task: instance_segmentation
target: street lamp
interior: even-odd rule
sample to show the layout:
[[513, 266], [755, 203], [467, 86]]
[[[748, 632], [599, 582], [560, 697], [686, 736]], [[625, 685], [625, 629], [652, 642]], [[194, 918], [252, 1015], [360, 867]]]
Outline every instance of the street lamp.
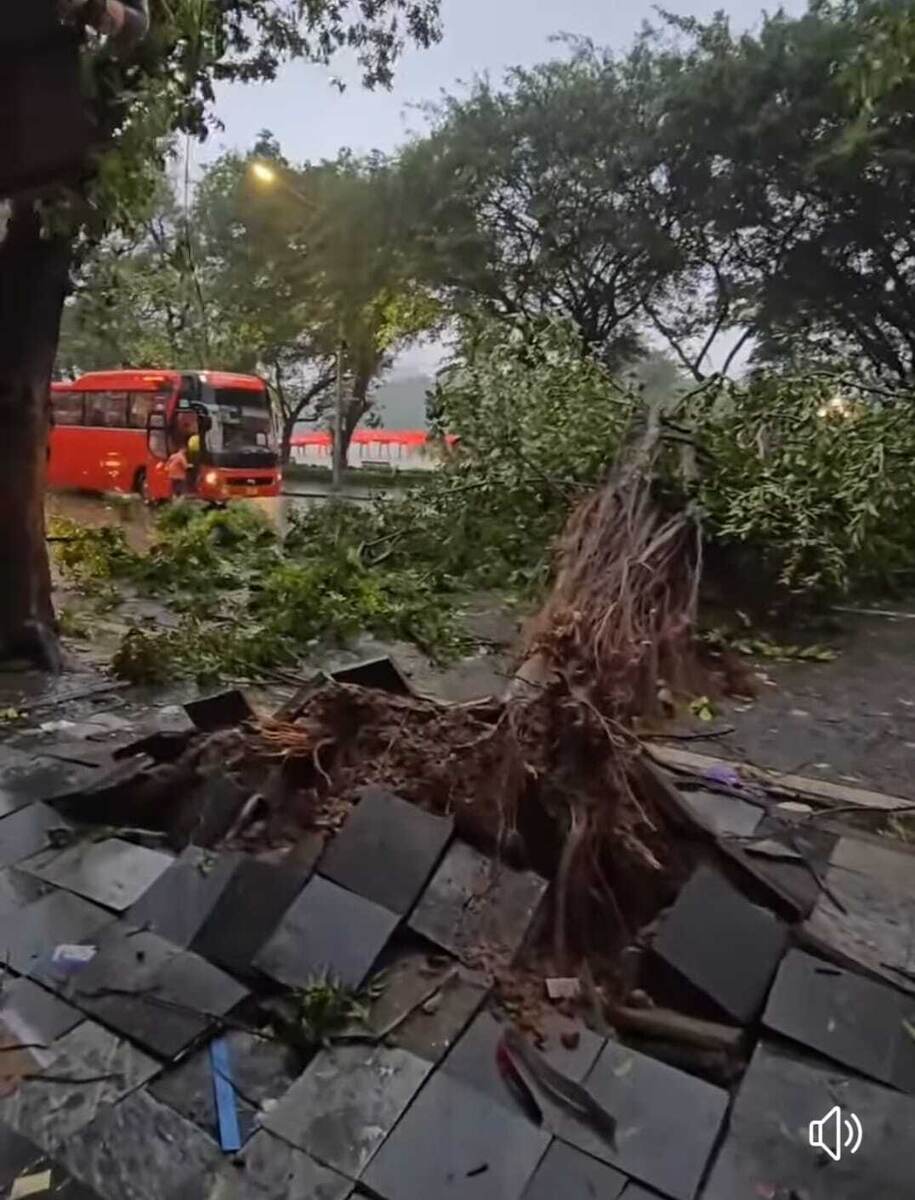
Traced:
[[[345, 344], [343, 334], [343, 323], [341, 319], [338, 340], [334, 424], [334, 433], [332, 471], [332, 491], [339, 492], [342, 486], [343, 462], [341, 452], [343, 421], [343, 406], [344, 378], [343, 363], [345, 351]], [[313, 210], [315, 206], [314, 202], [295, 187], [272, 166], [261, 160], [254, 160], [250, 166], [251, 175], [257, 182], [266, 186], [280, 186], [295, 197], [307, 208]]]

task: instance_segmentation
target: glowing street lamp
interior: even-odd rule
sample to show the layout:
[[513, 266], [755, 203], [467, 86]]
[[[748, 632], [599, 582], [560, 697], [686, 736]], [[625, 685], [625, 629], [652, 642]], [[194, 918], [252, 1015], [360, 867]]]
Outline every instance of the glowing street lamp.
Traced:
[[263, 162], [254, 162], [251, 166], [251, 175], [259, 182], [266, 185], [271, 185], [277, 182], [278, 178], [277, 173], [272, 167]]

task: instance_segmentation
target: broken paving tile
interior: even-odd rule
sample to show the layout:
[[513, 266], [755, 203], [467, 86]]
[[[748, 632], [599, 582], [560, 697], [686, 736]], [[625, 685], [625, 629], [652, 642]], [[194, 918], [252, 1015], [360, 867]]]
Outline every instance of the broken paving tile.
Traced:
[[27, 1173], [32, 1165], [38, 1163], [42, 1157], [42, 1149], [29, 1139], [20, 1134], [0, 1120], [0, 1194], [6, 1196], [15, 1179], [22, 1173]]
[[742, 1024], [751, 1022], [761, 1009], [774, 973], [787, 946], [788, 930], [772, 913], [750, 902], [717, 872], [704, 866], [697, 869], [662, 922], [652, 948], [657, 959], [714, 1006], [720, 1013]]
[[224, 1171], [224, 1161], [218, 1147], [198, 1128], [144, 1092], [136, 1092], [101, 1113], [95, 1121], [85, 1127], [62, 1148], [61, 1156], [65, 1166], [75, 1178], [95, 1189], [103, 1200], [166, 1200], [181, 1189], [197, 1197], [206, 1196], [209, 1181]]
[[259, 1132], [246, 1144], [238, 1157], [244, 1165], [242, 1179], [262, 1200], [345, 1200], [352, 1187], [351, 1181], [317, 1162], [305, 1153], [287, 1144], [264, 1130]]
[[0, 820], [0, 868], [12, 866], [48, 847], [51, 843], [53, 832], [60, 830], [72, 833], [73, 826], [54, 809], [41, 802], [35, 802]]
[[815, 949], [822, 949], [831, 957], [881, 976], [905, 990], [912, 991], [915, 978], [915, 901], [906, 894], [885, 885], [882, 881], [841, 868], [830, 867], [825, 874], [826, 887], [845, 909], [841, 912], [828, 894], [822, 893], [810, 917], [802, 928], [802, 939]]
[[700, 789], [691, 790], [681, 789], [680, 794], [685, 805], [713, 832], [719, 836], [749, 837], [753, 835], [765, 815], [764, 808], [731, 795]]
[[236, 822], [244, 806], [252, 794], [251, 789], [242, 785], [231, 775], [206, 774], [200, 781], [177, 811], [177, 817], [169, 828], [170, 839], [177, 845], [183, 845], [189, 842], [202, 847], [211, 848], [220, 843]]
[[[442, 1068], [445, 1073], [481, 1091], [502, 1104], [519, 1111], [517, 1101], [505, 1081], [497, 1065], [496, 1050], [506, 1026], [490, 1012], [483, 1012], [478, 1015], [447, 1057]], [[568, 1049], [555, 1037], [546, 1040], [541, 1052], [551, 1066], [576, 1082], [584, 1080], [604, 1046], [604, 1039], [582, 1027], [578, 1043], [573, 1049]]]
[[[75, 983], [74, 1001], [99, 1020], [127, 1036], [163, 1059], [171, 1060], [204, 1034], [217, 1019], [227, 1013], [249, 993], [230, 976], [194, 954], [182, 951], [166, 957], [152, 969], [139, 968], [132, 989], [121, 985], [121, 991], [134, 991], [135, 994], [100, 994], [95, 999], [87, 994], [94, 978], [89, 972], [96, 962]], [[139, 934], [137, 938], [154, 938], [152, 934]], [[101, 965], [110, 966], [110, 960]]]
[[28, 974], [50, 956], [57, 945], [80, 943], [90, 938], [113, 920], [111, 913], [79, 897], [66, 892], [54, 891], [26, 906], [0, 923], [0, 962], [4, 961], [18, 973]]
[[167, 870], [174, 860], [170, 855], [116, 838], [109, 838], [102, 841], [85, 841], [76, 843], [62, 850], [48, 851], [20, 865], [22, 869], [50, 883], [119, 912], [129, 908]]
[[[243, 1143], [257, 1128], [258, 1106], [265, 1101], [281, 1099], [300, 1073], [299, 1057], [286, 1046], [239, 1031], [228, 1031], [223, 1035], [229, 1047], [231, 1081], [235, 1085], [238, 1117]], [[218, 1136], [213, 1074], [208, 1047], [203, 1047], [155, 1081], [149, 1089], [155, 1098], [168, 1104], [183, 1116], [197, 1124], [215, 1140]]]
[[205, 732], [213, 732], [243, 723], [251, 718], [254, 714], [243, 692], [237, 689], [231, 689], [192, 701], [184, 705], [184, 709], [198, 730]]
[[191, 950], [229, 970], [243, 975], [250, 971], [253, 960], [311, 876], [311, 866], [307, 864], [271, 864], [243, 855], [191, 945]]
[[0, 1119], [51, 1154], [58, 1155], [71, 1137], [95, 1119], [98, 1113], [143, 1084], [159, 1070], [158, 1063], [92, 1021], [84, 1021], [51, 1046], [41, 1064], [41, 1070], [74, 1082], [21, 1081], [13, 1093], [0, 1098]]
[[[385, 1040], [433, 1062], [440, 1060], [467, 1026], [487, 996], [488, 986], [484, 977], [452, 961], [431, 966], [427, 953], [411, 952], [384, 966], [384, 989], [372, 1005], [368, 1021], [369, 1027], [378, 1034], [409, 1009], [414, 1011]], [[424, 996], [429, 1000], [414, 1008]], [[429, 992], [442, 985], [430, 998]]]
[[875, 880], [882, 886], [902, 893], [915, 901], [915, 856], [910, 851], [854, 837], [844, 837], [837, 840], [830, 856], [831, 865]]
[[584, 1082], [596, 1101], [617, 1121], [616, 1150], [594, 1130], [557, 1108], [554, 1131], [564, 1140], [676, 1200], [694, 1200], [730, 1101], [726, 1091], [651, 1057], [612, 1041], [608, 1042]]
[[341, 830], [330, 843], [319, 865], [320, 875], [402, 916], [411, 910], [453, 834], [453, 821], [427, 812], [380, 787], [372, 786], [361, 789], [360, 799]]
[[34, 802], [50, 800], [70, 794], [94, 774], [92, 769], [68, 764], [49, 758], [6, 751], [0, 761], [0, 817], [13, 813]]
[[596, 1200], [618, 1200], [627, 1184], [627, 1177], [596, 1159], [558, 1140], [553, 1140], [524, 1193], [523, 1200]]
[[83, 1014], [28, 978], [22, 977], [12, 981], [6, 981], [0, 993], [0, 1021], [23, 1043], [40, 1043], [48, 1045], [67, 1033], [84, 1019]]
[[38, 879], [15, 868], [0, 869], [0, 920], [33, 902], [52, 890], [51, 886]]
[[405, 696], [415, 695], [414, 690], [394, 660], [385, 656], [367, 660], [335, 670], [331, 674], [331, 678], [340, 683], [387, 691], [393, 694]]
[[359, 1178], [424, 1081], [431, 1068], [428, 1062], [400, 1049], [378, 1046], [350, 1045], [320, 1051], [296, 1083], [262, 1121], [266, 1129], [353, 1180]]
[[[844, 1077], [830, 1064], [809, 1061], [761, 1042], [757, 1047], [732, 1107], [728, 1132], [704, 1190], [702, 1200], [755, 1200], [796, 1196], [811, 1200], [903, 1200], [912, 1195], [911, 1132], [915, 1125], [915, 1099], [854, 1076]], [[845, 1114], [856, 1113], [863, 1130], [862, 1144], [854, 1155], [844, 1154], [838, 1162], [810, 1148], [809, 1122], [826, 1116], [837, 1104]]]
[[519, 872], [486, 857], [462, 842], [456, 842], [451, 847], [423, 894], [410, 920], [411, 929], [467, 961], [478, 957], [509, 962], [519, 949], [539, 909], [547, 884], [545, 880], [531, 873]]
[[794, 949], [784, 958], [772, 988], [762, 1021], [770, 1030], [804, 1045], [845, 1066], [904, 1091], [915, 1093], [915, 999], [890, 987], [849, 972]]
[[124, 917], [134, 926], [149, 929], [176, 945], [184, 948], [189, 947], [225, 889], [241, 858], [240, 854], [218, 854], [189, 845], [176, 860], [172, 860], [168, 868], [132, 906]]
[[290, 986], [302, 986], [325, 971], [349, 987], [360, 987], [399, 921], [395, 914], [320, 877], [313, 877], [285, 914], [275, 932], [255, 959], [255, 965], [267, 975]]
[[423, 1200], [443, 1196], [465, 1197], [469, 1200], [519, 1200], [550, 1142], [549, 1134], [465, 1084], [440, 1072], [436, 1071], [368, 1166], [363, 1182], [383, 1200]]

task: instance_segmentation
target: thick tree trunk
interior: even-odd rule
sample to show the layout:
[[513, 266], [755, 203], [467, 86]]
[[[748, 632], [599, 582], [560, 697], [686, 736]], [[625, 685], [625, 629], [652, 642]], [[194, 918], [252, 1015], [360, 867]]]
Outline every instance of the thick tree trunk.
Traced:
[[45, 540], [44, 507], [49, 419], [49, 389], [67, 283], [71, 249], [68, 239], [44, 235], [32, 201], [16, 200], [0, 245], [0, 657], [27, 657], [45, 667], [59, 669], [60, 659], [55, 636], [49, 564]]

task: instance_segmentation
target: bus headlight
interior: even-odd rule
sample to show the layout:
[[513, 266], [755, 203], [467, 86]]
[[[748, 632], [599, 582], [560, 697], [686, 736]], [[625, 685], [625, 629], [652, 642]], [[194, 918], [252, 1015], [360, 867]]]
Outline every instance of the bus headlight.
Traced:
[[207, 485], [216, 487], [219, 483], [220, 479], [218, 472], [211, 470], [204, 475], [204, 481]]

